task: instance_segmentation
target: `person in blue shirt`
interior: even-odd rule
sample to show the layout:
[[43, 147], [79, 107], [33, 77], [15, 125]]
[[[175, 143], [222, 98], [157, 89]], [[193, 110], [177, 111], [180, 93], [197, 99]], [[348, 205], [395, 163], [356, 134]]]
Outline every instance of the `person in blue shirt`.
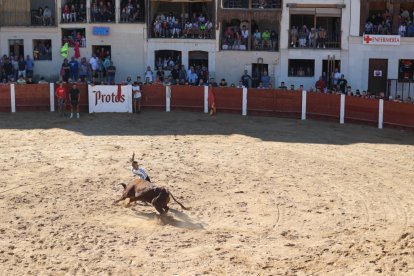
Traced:
[[29, 55], [27, 55], [26, 60], [26, 77], [33, 77], [33, 73], [34, 63], [32, 59], [31, 59]]
[[74, 57], [72, 57], [70, 63], [69, 61], [70, 73], [70, 78], [74, 81], [76, 82], [78, 80], [78, 76], [79, 64], [77, 60], [76, 61]]

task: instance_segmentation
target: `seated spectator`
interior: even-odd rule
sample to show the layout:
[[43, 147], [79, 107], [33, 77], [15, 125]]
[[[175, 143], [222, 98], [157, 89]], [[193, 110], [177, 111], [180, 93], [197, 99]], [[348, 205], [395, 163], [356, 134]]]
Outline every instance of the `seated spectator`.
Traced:
[[286, 86], [284, 81], [283, 80], [278, 88], [283, 90], [287, 90], [287, 86]]
[[41, 79], [38, 81], [38, 84], [47, 84], [48, 83], [44, 78], [43, 76], [39, 78]]
[[326, 85], [322, 77], [323, 76], [320, 76], [318, 81], [315, 83], [315, 87], [318, 92], [324, 92]]
[[22, 84], [20, 85], [26, 84], [26, 80], [24, 79], [23, 75], [20, 75], [17, 81], [17, 84]]

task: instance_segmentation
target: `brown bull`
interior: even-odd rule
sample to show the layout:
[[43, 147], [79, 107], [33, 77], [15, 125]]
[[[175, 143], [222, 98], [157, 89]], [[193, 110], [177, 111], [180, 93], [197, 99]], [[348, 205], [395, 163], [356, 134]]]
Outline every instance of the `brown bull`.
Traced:
[[123, 183], [119, 183], [124, 187], [124, 190], [121, 198], [115, 201], [113, 204], [117, 203], [128, 198], [129, 198], [129, 203], [137, 201], [143, 201], [141, 202], [151, 203], [160, 214], [166, 213], [169, 209], [168, 204], [171, 196], [175, 202], [179, 204], [184, 210], [189, 210], [180, 203], [174, 197], [167, 189], [163, 187], [159, 187], [147, 181], [137, 178], [132, 181], [127, 185]]

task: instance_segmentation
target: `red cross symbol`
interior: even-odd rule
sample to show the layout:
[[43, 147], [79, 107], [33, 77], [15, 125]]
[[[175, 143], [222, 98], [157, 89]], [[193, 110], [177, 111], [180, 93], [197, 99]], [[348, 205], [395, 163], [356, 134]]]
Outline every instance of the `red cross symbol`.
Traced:
[[372, 41], [372, 39], [369, 35], [365, 35], [364, 38], [365, 43], [368, 44]]

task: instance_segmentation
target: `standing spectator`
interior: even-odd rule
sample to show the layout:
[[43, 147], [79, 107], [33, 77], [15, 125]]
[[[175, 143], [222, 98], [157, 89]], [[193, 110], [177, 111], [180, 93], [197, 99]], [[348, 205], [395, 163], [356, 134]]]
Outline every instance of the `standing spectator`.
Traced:
[[92, 73], [92, 77], [95, 78], [97, 77], [98, 64], [96, 54], [93, 54], [89, 61], [89, 63], [91, 67]]
[[19, 66], [18, 62], [17, 57], [13, 57], [12, 55], [11, 60], [11, 62], [13, 70], [13, 76], [14, 80], [17, 80], [18, 76], [19, 78], [18, 74]]
[[63, 114], [64, 116], [64, 112], [65, 94], [65, 90], [63, 86], [63, 82], [60, 82], [59, 86], [56, 90], [55, 96], [57, 97], [58, 103], [58, 114], [62, 116]]
[[145, 82], [146, 83], [152, 83], [154, 80], [154, 75], [152, 71], [150, 66], [147, 66], [147, 68], [144, 74]]
[[70, 76], [70, 66], [67, 59], [65, 58], [63, 63], [61, 67], [61, 75], [62, 79], [64, 82], [68, 82], [68, 80]]
[[342, 74], [340, 73], [338, 68], [335, 68], [335, 71], [333, 75], [333, 84], [335, 87], [338, 83], [339, 79], [340, 79]]
[[261, 42], [261, 34], [257, 28], [253, 35], [253, 45], [255, 50], [258, 50], [260, 48]]
[[18, 74], [19, 78], [21, 75], [24, 79], [26, 76], [26, 63], [23, 56], [21, 56], [18, 63]]
[[290, 31], [291, 43], [291, 47], [295, 48], [297, 43], [298, 37], [298, 30], [296, 26], [292, 26], [292, 29]]
[[42, 21], [43, 19], [43, 25], [52, 25], [52, 13], [48, 6], [46, 6], [43, 12], [43, 16]]
[[74, 83], [71, 90], [70, 91], [70, 102], [71, 112], [70, 119], [74, 118], [73, 117], [73, 112], [76, 107], [77, 116], [77, 120], [78, 119], [80, 118], [79, 111], [80, 91], [77, 87], [76, 83]]
[[345, 90], [347, 86], [347, 82], [348, 83], [346, 79], [345, 79], [343, 74], [342, 73], [341, 77], [338, 82], [339, 88], [342, 94], [345, 94]]
[[86, 60], [86, 58], [82, 58], [81, 61], [79, 68], [79, 75], [81, 82], [83, 82], [87, 81], [88, 77], [88, 68], [89, 66]]
[[5, 78], [10, 81], [12, 79], [14, 79], [13, 74], [13, 65], [11, 63], [9, 58], [6, 58], [6, 59], [3, 65], [4, 77]]
[[70, 77], [73, 81], [77, 81], [78, 79], [79, 64], [77, 60], [76, 61], [74, 57], [72, 57], [70, 63], [69, 61], [70, 71]]
[[244, 74], [241, 77], [241, 81], [244, 87], [248, 88], [251, 86], [249, 85], [251, 78], [251, 76], [249, 75], [247, 70], [244, 70]]
[[278, 38], [277, 34], [275, 30], [272, 30], [270, 36], [271, 50], [277, 50], [277, 44]]
[[110, 63], [110, 65], [107, 70], [107, 76], [109, 85], [110, 84], [115, 84], [115, 80], [116, 68], [113, 64], [112, 60]]
[[268, 76], [268, 73], [265, 69], [261, 78], [261, 82], [262, 82], [264, 88], [268, 88], [270, 83], [270, 76]]
[[28, 54], [26, 57], [26, 76], [29, 77], [33, 77], [33, 74], [34, 62], [30, 57]]
[[133, 87], [132, 85], [133, 101], [133, 113], [140, 113], [141, 109], [141, 101], [142, 95], [140, 90], [140, 86], [138, 82], [134, 82]]

